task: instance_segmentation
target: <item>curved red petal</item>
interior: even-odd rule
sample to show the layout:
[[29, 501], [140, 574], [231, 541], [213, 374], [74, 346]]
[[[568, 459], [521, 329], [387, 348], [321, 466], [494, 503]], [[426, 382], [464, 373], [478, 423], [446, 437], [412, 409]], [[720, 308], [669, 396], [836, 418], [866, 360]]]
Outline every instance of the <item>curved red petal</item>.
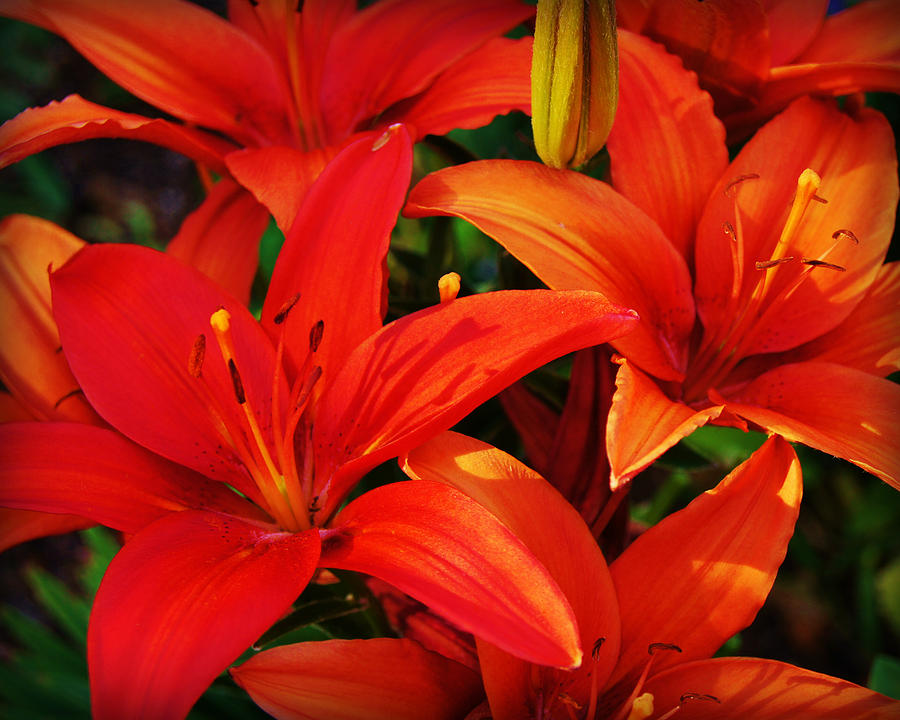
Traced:
[[258, 509], [221, 483], [215, 482], [149, 452], [115, 432], [77, 423], [27, 423], [0, 424], [0, 506], [53, 513], [72, 513], [127, 533], [134, 533], [164, 515], [188, 509], [208, 509], [260, 520], [266, 519]]
[[264, 651], [231, 671], [232, 678], [267, 712], [281, 720], [458, 720], [477, 704], [484, 695], [478, 675], [461, 665], [429, 651], [409, 640], [380, 638], [365, 640], [332, 640], [283, 646]]
[[407, 131], [402, 125], [394, 125], [383, 133], [368, 133], [351, 142], [330, 161], [307, 194], [277, 260], [262, 312], [262, 324], [274, 338], [281, 332], [273, 319], [287, 301], [299, 292], [301, 297], [284, 322], [286, 356], [299, 368], [310, 351], [309, 330], [320, 321], [324, 322], [324, 331], [315, 356], [315, 364], [323, 367], [326, 383], [353, 348], [381, 327], [386, 304], [386, 256], [391, 234], [408, 187], [412, 170], [412, 145]]
[[[68, 363], [92, 405], [104, 419], [136, 442], [174, 461], [229, 483], [252, 498], [259, 497], [243, 460], [235, 449], [233, 433], [239, 435], [239, 443], [252, 444], [244, 415], [237, 401], [233, 379], [216, 343], [210, 324], [210, 315], [223, 306], [230, 314], [237, 366], [248, 405], [256, 414], [258, 423], [271, 437], [274, 351], [264, 331], [246, 309], [203, 275], [167, 255], [137, 245], [88, 246], [51, 277], [54, 310]], [[205, 359], [192, 356], [200, 335], [205, 336]], [[282, 407], [286, 407], [287, 387], [282, 381]]]
[[69, 95], [64, 100], [41, 107], [27, 109], [0, 126], [0, 169], [40, 151], [63, 144], [97, 138], [121, 138], [145, 141], [166, 147], [189, 157], [217, 172], [225, 172], [224, 155], [233, 150], [234, 145], [205, 132], [180, 126], [171, 122], [121, 112], [89, 102], [77, 95]]
[[347, 505], [323, 533], [321, 566], [364, 572], [381, 578], [425, 604], [455, 624], [517, 656], [539, 664], [564, 667], [577, 666], [582, 660], [573, 611], [546, 569], [504, 524], [470, 497], [444, 484], [422, 480], [390, 484], [367, 492]]
[[900, 37], [896, 31], [900, 24], [900, 6], [893, 0], [868, 0], [845, 9], [826, 18], [812, 45], [795, 61], [800, 64], [857, 61], [868, 61], [883, 62], [900, 60]]
[[[900, 702], [844, 680], [772, 660], [739, 657], [704, 660], [683, 664], [650, 677], [643, 689], [653, 695], [655, 707], [663, 711], [682, 705], [676, 716], [688, 720], [782, 720], [788, 718], [813, 718], [820, 720], [896, 720], [900, 715]], [[712, 700], [702, 698], [682, 700], [687, 690], [692, 694], [712, 696]]]
[[786, 64], [796, 58], [820, 35], [828, 7], [828, 0], [806, 0], [799, 2], [792, 0], [765, 0], [764, 4], [768, 25], [771, 51], [770, 64], [776, 66]]
[[93, 716], [99, 720], [182, 718], [206, 687], [291, 605], [310, 579], [319, 556], [319, 532], [312, 530], [299, 534], [273, 533], [230, 516], [198, 511], [171, 514], [136, 534], [115, 557], [108, 568], [95, 599], [88, 632], [88, 650]]
[[224, 290], [245, 306], [249, 303], [251, 286], [257, 270], [259, 251], [259, 241], [269, 221], [269, 213], [251, 194], [229, 179], [223, 179], [216, 184], [202, 204], [185, 219], [178, 233], [169, 243], [166, 249], [167, 253], [196, 268], [213, 280]]
[[724, 127], [713, 113], [712, 97], [700, 90], [695, 74], [685, 70], [678, 59], [647, 39], [620, 30], [618, 43], [620, 60], [619, 97], [615, 120], [607, 144], [610, 155], [612, 183], [617, 189], [655, 221], [682, 255], [691, 263], [696, 227], [710, 192], [728, 164]]
[[622, 648], [608, 695], [626, 698], [647, 663], [648, 649], [653, 643], [670, 643], [679, 647], [681, 652], [656, 651], [653, 664], [654, 672], [693, 659], [708, 657], [730, 637], [750, 624], [764, 602], [785, 555], [799, 510], [802, 488], [800, 464], [790, 444], [775, 436], [712, 490], [701, 495], [686, 508], [671, 515], [640, 536], [610, 567], [618, 596], [622, 626]]
[[38, 512], [0, 507], [0, 553], [15, 545], [37, 538], [66, 533], [90, 527], [95, 523], [79, 516]]
[[319, 401], [312, 439], [316, 450], [317, 491], [328, 485], [328, 507], [333, 507], [365, 471], [460, 421], [471, 410], [531, 370], [575, 349], [611, 341], [636, 325], [633, 313], [609, 304], [598, 293], [536, 290], [492, 292], [461, 298], [400, 318], [370, 337], [350, 355]]

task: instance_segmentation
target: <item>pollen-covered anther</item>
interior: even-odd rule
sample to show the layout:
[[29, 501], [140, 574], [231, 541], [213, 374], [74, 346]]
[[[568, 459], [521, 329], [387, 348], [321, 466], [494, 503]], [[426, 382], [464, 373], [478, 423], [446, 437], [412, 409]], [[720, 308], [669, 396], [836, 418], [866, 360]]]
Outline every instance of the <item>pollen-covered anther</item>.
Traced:
[[227, 363], [232, 382], [234, 393], [238, 404], [242, 405], [246, 402], [246, 398], [241, 378], [239, 372], [233, 359], [229, 358]]
[[679, 646], [671, 643], [656, 642], [648, 644], [648, 653], [652, 655], [659, 651], [675, 651], [681, 654], [682, 650]]
[[300, 298], [300, 293], [297, 293], [284, 302], [273, 318], [273, 322], [276, 324], [282, 324], [286, 319], [291, 310]]
[[832, 235], [832, 239], [839, 240], [845, 238], [851, 240], [853, 243], [858, 245], [860, 241], [856, 235], [851, 231], [847, 229], [840, 229], [835, 231]]
[[811, 198], [812, 201], [815, 201], [822, 204], [828, 204], [828, 200], [817, 195], [818, 194], [813, 194]]
[[845, 267], [832, 263], [821, 260], [806, 258], [802, 258], [802, 263], [814, 267], [822, 267], [842, 272], [846, 271]]
[[701, 693], [687, 692], [680, 696], [680, 702], [683, 703], [690, 700], [695, 700], [713, 702], [721, 705], [721, 700], [715, 696]]
[[324, 332], [324, 321], [320, 319], [311, 327], [309, 334], [309, 347], [311, 352], [315, 353], [320, 345]]
[[591, 654], [593, 660], [598, 661], [599, 657], [600, 650], [607, 638], [603, 637], [599, 637], [594, 643], [592, 647]]
[[725, 234], [733, 243], [737, 243], [737, 237], [735, 229], [731, 222], [725, 221], [722, 226], [723, 231]]
[[738, 176], [726, 185], [723, 192], [728, 197], [733, 198], [735, 197], [738, 186], [749, 180], [759, 179], [759, 174], [755, 173], [746, 173]]
[[451, 272], [443, 275], [438, 282], [438, 287], [441, 304], [446, 303], [456, 299], [461, 287], [461, 279], [459, 274], [455, 272]]
[[765, 270], [787, 262], [794, 261], [794, 256], [782, 257], [784, 258], [773, 259], [766, 261], [757, 261], [754, 267], [758, 270]]
[[202, 374], [202, 365], [205, 357], [206, 339], [204, 334], [200, 334], [195, 340], [190, 351], [188, 362], [188, 369], [191, 376], [195, 378], [200, 378]]

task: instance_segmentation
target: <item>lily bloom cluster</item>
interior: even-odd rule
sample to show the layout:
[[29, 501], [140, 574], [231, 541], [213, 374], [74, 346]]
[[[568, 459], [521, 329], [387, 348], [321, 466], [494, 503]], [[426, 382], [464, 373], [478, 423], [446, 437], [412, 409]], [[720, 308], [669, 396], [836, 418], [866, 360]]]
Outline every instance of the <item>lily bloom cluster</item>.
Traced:
[[[115, 82], [172, 117], [150, 119], [71, 96], [24, 112], [0, 126], [0, 167], [59, 144], [112, 137], [153, 142], [195, 160], [208, 194], [163, 252], [131, 244], [89, 244], [47, 220], [17, 214], [0, 221], [0, 380], [0, 547], [99, 524], [123, 534], [93, 603], [87, 640], [92, 716], [109, 720], [183, 718], [216, 678], [235, 683], [275, 718], [405, 718], [569, 720], [703, 718], [900, 718], [900, 702], [849, 682], [777, 661], [712, 656], [753, 620], [770, 592], [797, 520], [804, 488], [792, 440], [844, 458], [900, 489], [900, 389], [887, 376], [900, 368], [900, 273], [886, 258], [899, 197], [892, 127], [856, 93], [839, 104], [808, 92], [899, 91], [896, 35], [860, 57], [828, 51], [833, 23], [860, 34], [896, 19], [896, 5], [872, 1], [825, 21], [822, 2], [801, 11], [802, 44], [783, 31], [791, 3], [616, 3], [603, 3], [546, 3], [537, 9], [540, 40], [532, 51], [535, 7], [517, 0], [379, 0], [359, 10], [353, 0], [228, 0], [227, 19], [187, 0], [0, 0], [0, 13], [56, 32]], [[457, 216], [480, 228], [536, 274], [547, 289], [501, 289], [458, 297], [467, 279], [448, 272], [416, 312], [388, 314], [388, 264], [400, 214]], [[705, 423], [766, 432], [764, 444], [709, 491], [640, 534], [614, 530], [630, 488], [659, 456]], [[608, 135], [609, 182], [524, 160], [484, 160], [443, 168], [412, 182], [420, 141], [532, 108], [551, 129], [538, 142], [557, 166], [582, 163]], [[308, 595], [340, 581], [364, 587], [387, 632], [256, 648]], [[451, 428], [499, 392], [532, 466]], [[576, 353], [561, 416], [516, 382], [568, 353]], [[261, 236], [271, 217], [285, 236], [259, 313], [248, 308]], [[770, 65], [723, 63], [722, 49], [747, 47], [763, 36], [770, 45]], [[719, 41], [705, 44], [703, 26], [671, 11], [675, 4], [713, 25]], [[393, 459], [406, 477], [387, 483], [372, 471]], [[752, 138], [729, 160], [726, 130]], [[566, 78], [580, 84], [577, 103], [564, 90]], [[591, 77], [604, 91], [591, 102]], [[420, 622], [402, 620], [415, 604]]]

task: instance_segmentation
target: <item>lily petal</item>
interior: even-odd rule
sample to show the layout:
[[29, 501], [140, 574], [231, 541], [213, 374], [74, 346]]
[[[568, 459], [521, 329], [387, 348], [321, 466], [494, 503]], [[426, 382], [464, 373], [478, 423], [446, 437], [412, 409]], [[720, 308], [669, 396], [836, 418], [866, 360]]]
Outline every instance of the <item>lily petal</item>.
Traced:
[[230, 153], [226, 159], [227, 167], [235, 179], [255, 196], [257, 200], [269, 209], [283, 233], [287, 234], [290, 229], [308, 190], [335, 153], [335, 148], [317, 149], [305, 152], [286, 146], [272, 146], [261, 148], [252, 148]]
[[782, 356], [778, 364], [811, 360], [836, 363], [882, 377], [900, 369], [900, 349], [897, 345], [897, 339], [900, 335], [900, 261], [883, 265], [865, 297], [837, 328]]
[[680, 402], [672, 400], [665, 395], [654, 380], [622, 357], [616, 379], [616, 389], [608, 418], [606, 447], [611, 467], [611, 486], [614, 491], [621, 488], [666, 451], [695, 430], [721, 414], [722, 405], [696, 410]]
[[37, 538], [66, 533], [91, 527], [94, 523], [84, 518], [72, 515], [56, 514], [6, 508], [0, 508], [0, 553], [18, 544]]
[[52, 315], [48, 266], [59, 267], [84, 245], [83, 241], [49, 221], [24, 215], [12, 215], [0, 221], [0, 339], [0, 378], [33, 418], [44, 420], [70, 420], [95, 424], [103, 423], [83, 397], [63, 355], [59, 351], [59, 334]]
[[819, 36], [823, 29], [823, 21], [828, 22], [825, 18], [828, 7], [828, 0], [807, 0], [803, 3], [792, 0], [764, 0], [765, 12], [767, 17], [771, 52], [770, 63], [773, 67], [785, 64], [799, 56]]
[[[697, 308], [707, 333], [734, 324], [734, 277], [738, 277], [740, 303], [749, 303], [763, 271], [772, 273], [772, 295], [764, 324], [742, 350], [745, 355], [790, 349], [836, 327], [859, 304], [878, 272], [890, 242], [898, 198], [897, 164], [892, 131], [882, 115], [864, 108], [854, 118], [842, 113], [833, 102], [802, 98], [758, 132], [729, 167], [707, 205], [698, 230], [696, 287]], [[845, 273], [823, 268], [808, 268], [809, 276], [788, 293], [787, 286], [800, 271], [795, 266], [757, 270], [753, 265], [774, 256], [802, 172], [809, 167], [822, 178], [816, 194], [828, 203], [812, 202], [783, 253], [799, 262], [801, 257], [823, 259], [847, 269]], [[722, 231], [724, 221], [743, 229], [738, 245], [744, 255], [733, 258], [733, 241]], [[734, 180], [754, 174], [759, 177], [741, 182], [733, 192], [724, 192]], [[859, 240], [858, 244], [834, 234], [847, 229]], [[735, 205], [739, 206], [741, 221], [735, 218]]]
[[269, 221], [268, 211], [240, 186], [226, 178], [217, 183], [202, 204], [185, 219], [177, 235], [171, 240], [166, 249], [167, 253], [198, 269], [244, 305], [249, 303], [251, 287], [258, 263], [260, 238]]
[[0, 127], [0, 168], [10, 165], [26, 157], [51, 147], [72, 142], [97, 138], [122, 138], [146, 141], [165, 147], [185, 155], [217, 172], [225, 172], [223, 156], [233, 150], [235, 146], [208, 133], [180, 126], [162, 119], [153, 119], [133, 114], [121, 112], [89, 102], [77, 95], [69, 95], [64, 100], [41, 107], [27, 109]]
[[310, 329], [320, 321], [324, 322], [324, 332], [314, 358], [329, 380], [341, 360], [364, 339], [381, 327], [386, 307], [386, 256], [391, 234], [408, 187], [412, 170], [412, 146], [407, 130], [401, 125], [394, 125], [383, 133], [367, 133], [345, 147], [328, 165], [308, 192], [278, 258], [262, 312], [262, 324], [275, 339], [280, 331], [273, 319], [287, 301], [298, 292], [302, 298], [292, 310], [284, 323], [286, 355], [299, 368], [308, 354]]
[[[234, 382], [210, 329], [210, 315], [222, 306], [230, 312], [237, 366], [249, 407], [255, 411], [261, 428], [271, 427], [275, 349], [248, 310], [217, 287], [211, 280], [167, 255], [136, 245], [88, 246], [51, 277], [54, 310], [67, 359], [87, 398], [100, 415], [131, 439], [171, 460], [228, 483], [255, 500], [260, 496], [235, 448], [232, 434], [246, 422], [236, 398]], [[192, 363], [191, 357], [200, 334], [207, 338], [205, 360]], [[282, 408], [287, 404], [287, 384], [281, 380]]]
[[318, 531], [312, 530], [297, 534], [270, 532], [227, 515], [197, 511], [167, 515], [134, 536], [110, 563], [95, 599], [88, 632], [88, 655], [93, 715], [99, 720], [182, 718], [213, 679], [265, 630], [284, 613], [306, 585], [315, 568], [319, 553]]
[[790, 444], [774, 436], [718, 485], [641, 535], [610, 567], [619, 599], [622, 628], [622, 648], [611, 685], [616, 686], [605, 695], [628, 695], [650, 658], [648, 648], [654, 643], [672, 643], [682, 651], [654, 653], [654, 671], [697, 658], [708, 657], [737, 632], [750, 624], [767, 596], [784, 556], [798, 515], [802, 489], [800, 465]]
[[386, 111], [383, 122], [402, 122], [416, 128], [415, 139], [420, 140], [427, 134], [441, 135], [458, 128], [468, 129], [486, 126], [495, 116], [515, 110], [530, 114], [531, 95], [530, 70], [533, 38], [527, 37], [517, 40], [494, 38], [466, 56], [442, 73], [424, 92], [407, 102], [401, 102]]
[[266, 520], [259, 510], [221, 483], [213, 481], [151, 453], [112, 431], [78, 423], [43, 423], [25, 422], [0, 424], [0, 506], [25, 510], [75, 514], [123, 532], [134, 533], [164, 515], [188, 509], [209, 509], [254, 519]]
[[545, 470], [548, 466], [552, 449], [560, 420], [559, 415], [527, 388], [523, 380], [512, 385], [497, 396], [509, 420], [513, 425], [523, 445], [529, 464], [541, 474], [545, 474]]
[[[437, 75], [490, 39], [505, 32], [534, 13], [534, 8], [514, 0], [434, 0], [424, 3], [414, 0], [395, 0], [372, 5], [359, 12], [335, 33], [328, 52], [322, 85], [323, 112], [333, 141], [357, 129], [361, 121], [374, 117], [394, 103], [422, 92]], [[384, 43], [384, 37], [396, 38], [396, 42]]]
[[[45, 21], [42, 26], [61, 35], [106, 75], [142, 99], [185, 120], [222, 131], [233, 137], [254, 144], [260, 135], [272, 137], [289, 136], [282, 118], [286, 115], [289, 97], [270, 55], [236, 27], [209, 10], [181, 0], [137, 0], [126, 5], [98, 0], [43, 0], [19, 3], [26, 8], [35, 7]], [[16, 17], [17, 6], [14, 2], [11, 14]]]
[[313, 432], [316, 455], [317, 491], [329, 482], [327, 507], [338, 502], [365, 471], [385, 460], [394, 457], [462, 419], [471, 410], [531, 370], [575, 349], [606, 342], [628, 331], [636, 322], [633, 313], [608, 304], [595, 292], [501, 291], [464, 297], [405, 316], [372, 335], [350, 355], [320, 399]]
[[[404, 471], [412, 477], [441, 482], [461, 490], [492, 512], [515, 533], [545, 566], [568, 598], [579, 624], [581, 647], [595, 649], [579, 670], [569, 673], [544, 668], [541, 672], [552, 673], [565, 685], [567, 694], [578, 702], [587, 703], [593, 674], [601, 688], [618, 658], [619, 641], [618, 604], [611, 578], [601, 551], [580, 515], [553, 487], [533, 471], [501, 451], [477, 440], [451, 432], [445, 432], [409, 453], [404, 462]], [[481, 668], [494, 718], [524, 718], [533, 685], [532, 666], [477, 638]], [[554, 681], [543, 686], [555, 686]]]
[[[703, 718], [729, 720], [782, 720], [786, 718], [814, 718], [825, 720], [893, 720], [900, 716], [900, 702], [850, 682], [780, 662], [751, 658], [718, 658], [685, 663], [649, 678], [644, 689], [653, 695], [655, 707], [666, 710], [681, 705], [677, 717], [692, 720]], [[687, 689], [693, 693], [713, 696], [715, 701], [702, 698], [680, 701]]]
[[483, 695], [478, 675], [462, 665], [427, 650], [409, 640], [380, 638], [367, 640], [332, 640], [283, 646], [262, 652], [231, 671], [232, 677], [266, 712], [282, 720], [457, 720], [478, 704]]
[[[728, 164], [724, 127], [714, 114], [712, 98], [698, 87], [696, 76], [683, 68], [679, 59], [648, 39], [623, 31], [619, 31], [619, 102], [614, 123], [607, 144], [610, 153], [612, 181], [615, 188], [655, 220], [666, 236], [690, 263], [692, 259], [696, 227], [709, 194]], [[653, 181], [648, 183], [648, 168], [652, 168]]]
[[562, 667], [578, 666], [582, 659], [572, 608], [544, 567], [504, 524], [469, 496], [444, 484], [423, 480], [390, 484], [366, 492], [345, 507], [322, 535], [322, 566], [352, 570], [377, 576], [422, 602], [463, 629], [531, 662]]
[[900, 459], [896, 450], [900, 445], [900, 386], [888, 380], [833, 363], [811, 361], [782, 366], [762, 375], [726, 402], [728, 409], [772, 432], [850, 461], [900, 490]]
[[870, 0], [845, 9], [825, 19], [824, 23], [813, 44], [795, 61], [800, 64], [845, 61], [900, 61], [900, 39], [896, 30], [900, 25], [900, 6], [891, 0]]
[[[683, 353], [695, 318], [686, 261], [649, 217], [607, 185], [575, 172], [555, 170], [532, 162], [495, 160], [470, 163], [428, 174], [411, 192], [404, 216], [449, 215], [463, 218], [498, 241], [553, 289], [597, 290], [612, 302], [636, 309], [642, 322], [631, 332], [613, 345], [650, 373], [665, 379], [680, 379], [686, 360]], [[597, 208], [595, 217], [584, 209]]]

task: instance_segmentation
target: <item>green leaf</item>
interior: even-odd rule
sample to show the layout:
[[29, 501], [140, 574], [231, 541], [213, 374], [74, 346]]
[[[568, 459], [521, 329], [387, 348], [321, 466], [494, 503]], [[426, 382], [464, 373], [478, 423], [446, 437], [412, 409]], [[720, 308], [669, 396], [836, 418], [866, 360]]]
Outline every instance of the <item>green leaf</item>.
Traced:
[[900, 701], [900, 659], [879, 653], [874, 659], [867, 684], [870, 689], [896, 699]]

